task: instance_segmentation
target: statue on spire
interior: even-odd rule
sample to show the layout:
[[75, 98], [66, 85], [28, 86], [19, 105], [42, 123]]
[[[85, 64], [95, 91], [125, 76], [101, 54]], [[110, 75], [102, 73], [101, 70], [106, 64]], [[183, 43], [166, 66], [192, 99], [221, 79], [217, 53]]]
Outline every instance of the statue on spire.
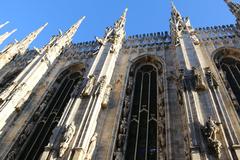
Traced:
[[172, 41], [175, 45], [179, 45], [179, 39], [180, 35], [179, 34], [183, 32], [181, 31], [185, 31], [189, 33], [190, 35], [190, 37], [195, 45], [198, 45], [200, 43], [196, 35], [195, 36], [195, 32], [191, 25], [189, 17], [183, 18], [180, 13], [177, 9], [172, 0], [171, 5], [172, 7], [170, 23], [170, 29], [172, 37]]
[[115, 22], [114, 25], [114, 29], [118, 30], [125, 27], [126, 20], [126, 16], [128, 9], [129, 8], [126, 8], [123, 14], [120, 18], [120, 19]]
[[49, 23], [45, 23], [45, 24], [35, 31], [29, 34], [26, 38], [19, 42], [18, 46], [19, 48], [19, 54], [24, 54], [27, 49], [29, 46], [36, 38], [40, 33], [48, 24]]
[[125, 31], [126, 17], [128, 9], [129, 8], [126, 8], [119, 20], [118, 20], [115, 22], [113, 27], [107, 27], [106, 29], [105, 38], [107, 38], [111, 43], [116, 44], [121, 36], [122, 35], [123, 35], [122, 38], [126, 37], [125, 36]]
[[171, 12], [170, 25], [170, 30], [172, 37], [172, 42], [176, 45], [178, 45], [180, 43], [179, 40], [179, 34], [178, 36], [179, 32], [181, 32], [183, 29], [183, 19], [180, 13], [176, 8], [176, 7], [173, 2], [172, 0], [171, 3], [171, 10], [172, 8]]

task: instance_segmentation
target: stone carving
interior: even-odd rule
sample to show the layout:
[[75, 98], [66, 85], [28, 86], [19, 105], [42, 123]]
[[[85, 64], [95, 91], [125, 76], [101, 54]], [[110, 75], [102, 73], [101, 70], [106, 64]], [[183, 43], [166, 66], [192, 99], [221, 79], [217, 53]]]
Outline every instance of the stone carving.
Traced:
[[16, 152], [14, 151], [12, 151], [8, 154], [7, 159], [8, 160], [15, 160], [16, 154]]
[[193, 76], [194, 86], [195, 90], [202, 91], [200, 90], [205, 90], [206, 88], [206, 86], [202, 77], [202, 75], [200, 71], [200, 69], [193, 68], [192, 72], [193, 70]]
[[39, 111], [42, 112], [46, 106], [47, 105], [47, 101], [45, 99], [43, 102], [39, 107]]
[[101, 93], [103, 89], [104, 84], [105, 86], [106, 80], [105, 82], [106, 76], [104, 76], [106, 75], [102, 76], [96, 86], [96, 89], [95, 94], [97, 95]]
[[103, 45], [103, 40], [97, 37], [95, 37], [97, 42], [101, 45]]
[[112, 88], [111, 84], [110, 86], [109, 84], [106, 88], [105, 93], [103, 97], [103, 99], [101, 105], [101, 106], [105, 108], [106, 107], [108, 103], [110, 98], [110, 95]]
[[97, 138], [98, 134], [97, 133], [93, 133], [95, 134], [93, 135], [89, 144], [88, 150], [86, 155], [85, 160], [91, 160], [92, 158], [92, 156], [94, 152], [96, 146]]
[[197, 37], [195, 32], [193, 30], [191, 33], [190, 31], [190, 36], [192, 40], [195, 45], [199, 45], [200, 43], [199, 39]]
[[189, 32], [190, 36], [190, 37], [195, 45], [199, 45], [200, 43], [199, 39], [197, 38], [196, 33], [192, 27], [191, 26], [189, 17], [186, 17], [184, 23], [185, 29]]
[[177, 93], [178, 97], [178, 101], [180, 105], [183, 105], [184, 103], [183, 94], [181, 90], [179, 89]]
[[110, 48], [110, 53], [114, 53], [116, 50], [114, 45], [113, 44]]
[[128, 9], [126, 8], [122, 16], [121, 16], [119, 20], [117, 20], [114, 24], [114, 28], [115, 30], [119, 30], [125, 26], [126, 16]]
[[36, 111], [33, 116], [33, 120], [36, 121], [37, 121], [41, 114], [41, 112], [37, 111]]
[[126, 118], [123, 118], [122, 122], [121, 120], [121, 124], [120, 127], [119, 132], [123, 134], [126, 134], [127, 128], [127, 123]]
[[118, 147], [122, 147], [125, 141], [126, 135], [124, 134], [120, 134], [122, 133], [118, 134], [117, 145]]
[[112, 32], [112, 28], [110, 27], [106, 27], [105, 32], [105, 36], [108, 35], [111, 30]]
[[89, 96], [94, 86], [96, 79], [94, 75], [90, 75], [87, 83], [84, 89], [83, 88], [82, 96]]
[[215, 77], [212, 72], [211, 72], [209, 68], [206, 68], [206, 74], [208, 85], [211, 87], [217, 87], [218, 85], [217, 81]]
[[65, 152], [68, 148], [72, 138], [73, 138], [73, 136], [75, 132], [76, 127], [75, 126], [72, 122], [70, 125], [68, 125], [63, 136], [62, 141], [60, 144], [59, 155], [59, 157], [63, 157], [63, 156]]
[[114, 160], [122, 160], [123, 156], [120, 148], [119, 147], [115, 153], [114, 151], [114, 158], [115, 156]]
[[221, 149], [222, 145], [220, 141], [218, 140], [217, 139], [217, 134], [220, 130], [219, 126], [220, 126], [221, 123], [219, 122], [214, 121], [211, 116], [210, 118], [209, 116], [208, 120], [205, 125], [202, 129], [203, 134], [207, 141], [209, 149], [210, 149], [217, 158], [220, 158], [221, 153]]
[[30, 134], [35, 124], [36, 123], [32, 122], [31, 123], [27, 125], [26, 129], [24, 131], [25, 134], [28, 135]]
[[[82, 84], [82, 80], [79, 81], [78, 82], [74, 87], [74, 89], [71, 94], [71, 97], [75, 97], [79, 95], [80, 89]], [[82, 79], [82, 77], [80, 78]]]
[[130, 102], [129, 101], [129, 96], [126, 96], [124, 100], [123, 114], [123, 118], [124, 116], [125, 118], [128, 117], [129, 109]]
[[[108, 41], [109, 39], [109, 42], [113, 43], [113, 45], [111, 48], [110, 53], [114, 53], [115, 51], [115, 47], [114, 45], [118, 43], [119, 41], [119, 36], [120, 38], [122, 33], [120, 33], [122, 28], [124, 28], [125, 24], [126, 18], [127, 9], [126, 9], [122, 16], [121, 15], [120, 19], [115, 22], [114, 25], [113, 29], [109, 30], [108, 28], [107, 32], [110, 33], [111, 31], [111, 36], [110, 34]], [[124, 32], [123, 34], [125, 34]]]
[[133, 83], [133, 78], [131, 75], [129, 78], [127, 87], [126, 92], [128, 95], [132, 93]]
[[27, 138], [26, 134], [21, 134], [23, 135], [20, 135], [18, 143], [20, 144], [18, 145], [22, 145], [25, 141]]

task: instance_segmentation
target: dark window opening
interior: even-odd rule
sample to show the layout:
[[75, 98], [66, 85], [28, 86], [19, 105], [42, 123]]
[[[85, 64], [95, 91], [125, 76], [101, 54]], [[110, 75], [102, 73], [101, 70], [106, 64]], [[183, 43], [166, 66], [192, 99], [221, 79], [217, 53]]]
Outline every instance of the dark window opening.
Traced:
[[[46, 145], [48, 145], [51, 135], [52, 137], [53, 130], [57, 125], [71, 97], [71, 93], [74, 91], [75, 87], [82, 79], [82, 74], [75, 69], [69, 68], [61, 73], [53, 84], [54, 88], [52, 91], [47, 93], [41, 104], [45, 103], [45, 107], [38, 113], [39, 109], [36, 111], [28, 124], [34, 124], [34, 128], [32, 128], [31, 132], [23, 142], [21, 142], [21, 137], [20, 135], [18, 139], [14, 145], [12, 150], [19, 151], [14, 153], [16, 154], [15, 159], [22, 160], [38, 160], [43, 152]], [[26, 134], [26, 129], [25, 129], [21, 135]], [[23, 143], [20, 145], [18, 144]]]
[[125, 157], [126, 160], [156, 160], [157, 158], [158, 147], [157, 146], [157, 88], [157, 73], [155, 68], [151, 65], [145, 65], [138, 69], [135, 78], [135, 84], [132, 103], [129, 128], [127, 142]]
[[[229, 84], [235, 96], [238, 103], [239, 105], [240, 103], [240, 61], [236, 59], [230, 57], [226, 57], [221, 60], [220, 65], [221, 68], [225, 74], [225, 77]], [[236, 110], [240, 118], [240, 106], [236, 107]]]

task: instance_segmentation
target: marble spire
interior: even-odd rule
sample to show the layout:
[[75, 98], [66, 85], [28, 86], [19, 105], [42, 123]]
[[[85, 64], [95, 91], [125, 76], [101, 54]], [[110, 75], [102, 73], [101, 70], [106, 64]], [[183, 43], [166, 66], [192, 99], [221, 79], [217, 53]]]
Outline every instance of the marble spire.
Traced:
[[15, 32], [18, 30], [16, 29], [12, 30], [11, 32], [7, 32], [2, 35], [0, 35], [0, 45], [10, 36]]
[[[67, 31], [62, 35], [55, 36], [51, 42], [45, 46], [41, 51], [41, 53], [36, 56], [24, 69], [14, 80], [12, 84], [9, 86], [0, 94], [0, 98], [2, 102], [1, 106], [2, 110], [0, 113], [0, 130], [1, 130], [0, 134], [4, 132], [2, 129], [6, 124], [7, 120], [11, 114], [15, 111], [19, 111], [23, 105], [27, 100], [33, 91], [36, 86], [40, 81], [52, 65], [55, 60], [62, 52], [65, 47], [71, 43], [72, 38], [75, 34], [81, 23], [85, 17], [83, 17], [76, 23]], [[32, 33], [31, 37], [40, 32], [46, 25], [40, 28], [37, 32]], [[25, 41], [29, 41], [26, 38]]]
[[235, 17], [239, 20], [240, 20], [240, 4], [232, 2], [232, 0], [224, 0], [227, 4], [230, 9], [230, 10]]
[[0, 24], [0, 30], [2, 28], [10, 22], [8, 21], [3, 24]]
[[178, 36], [179, 32], [181, 32], [183, 29], [183, 25], [184, 21], [180, 13], [177, 9], [172, 0], [171, 2], [171, 11], [170, 26], [170, 30], [172, 38], [172, 41], [176, 46], [179, 42], [178, 43], [179, 39], [178, 41], [179, 34]]
[[121, 29], [119, 28], [124, 28], [126, 23], [126, 17], [128, 9], [129, 8], [126, 8], [123, 13], [119, 20], [115, 22], [114, 26], [115, 30], [116, 28]]
[[8, 45], [6, 48], [4, 48], [0, 57], [0, 69], [12, 60], [14, 56], [15, 56], [19, 54], [21, 55], [25, 53], [29, 46], [36, 38], [40, 33], [47, 25], [49, 23], [47, 23], [45, 24], [35, 31], [31, 33], [25, 38], [21, 41], [17, 42], [18, 43]]

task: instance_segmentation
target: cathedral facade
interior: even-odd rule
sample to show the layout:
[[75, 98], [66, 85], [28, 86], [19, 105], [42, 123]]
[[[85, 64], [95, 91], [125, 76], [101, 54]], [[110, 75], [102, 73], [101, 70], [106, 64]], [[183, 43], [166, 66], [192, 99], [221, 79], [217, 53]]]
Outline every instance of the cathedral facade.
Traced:
[[[51, 37], [51, 41], [40, 49], [29, 50], [28, 48], [31, 43], [46, 26], [46, 24], [30, 34], [21, 41], [10, 44], [4, 48], [0, 55], [0, 160], [138, 160], [240, 160], [240, 4], [225, 0], [231, 11], [236, 18], [236, 24], [199, 28], [194, 28], [191, 24], [189, 18], [183, 18], [173, 3], [170, 20], [170, 32], [161, 32], [130, 36], [126, 37], [125, 29], [127, 13], [127, 8], [120, 18], [110, 27], [106, 28], [104, 36], [93, 41], [73, 44], [72, 38], [83, 21], [84, 17], [78, 21], [65, 32]], [[0, 36], [0, 44], [15, 31], [15, 30]]]

